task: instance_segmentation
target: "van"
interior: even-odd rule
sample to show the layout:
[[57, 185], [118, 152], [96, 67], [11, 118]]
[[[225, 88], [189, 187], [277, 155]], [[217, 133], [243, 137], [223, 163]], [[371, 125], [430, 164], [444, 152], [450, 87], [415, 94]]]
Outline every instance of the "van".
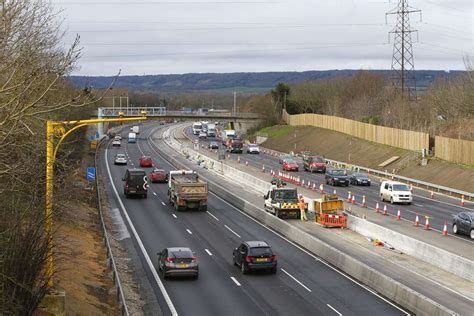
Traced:
[[134, 126], [130, 128], [130, 131], [136, 134], [139, 134], [139, 126]]
[[137, 134], [132, 132], [128, 134], [128, 143], [136, 143], [136, 139], [137, 139], [136, 135]]
[[148, 183], [146, 173], [143, 169], [127, 169], [125, 174], [122, 179], [124, 182], [124, 194], [127, 198], [133, 195], [136, 195], [145, 198], [147, 198]]
[[412, 204], [412, 194], [408, 185], [400, 182], [392, 181], [382, 181], [380, 188], [380, 197], [381, 201], [388, 201], [393, 204], [394, 203], [403, 203]]

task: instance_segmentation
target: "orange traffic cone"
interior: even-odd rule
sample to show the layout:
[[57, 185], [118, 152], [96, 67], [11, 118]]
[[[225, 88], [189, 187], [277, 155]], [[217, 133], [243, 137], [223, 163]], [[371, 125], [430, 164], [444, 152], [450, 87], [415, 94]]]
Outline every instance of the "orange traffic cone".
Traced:
[[247, 162], [246, 160], [245, 165], [248, 166], [248, 161]]
[[400, 220], [401, 219], [401, 215], [400, 210], [398, 207], [397, 212], [396, 220]]
[[361, 206], [365, 208], [366, 206], [366, 200], [365, 195], [363, 195], [362, 202]]
[[304, 188], [305, 184], [304, 178], [301, 182], [301, 186], [303, 186]]
[[263, 174], [265, 171], [265, 167], [266, 166], [262, 165], [262, 170]]
[[416, 215], [415, 222], [415, 227], [419, 227], [419, 217], [420, 216]]
[[337, 197], [337, 192], [335, 188], [333, 191], [333, 195], [336, 195]]
[[425, 222], [424, 228], [422, 229], [426, 230], [430, 230], [429, 223], [429, 217], [427, 216], [425, 216], [426, 221]]
[[430, 194], [431, 198], [431, 199], [435, 199], [435, 196], [433, 191], [432, 190]]
[[240, 160], [240, 156], [238, 156], [237, 162], [240, 163], [241, 159]]
[[383, 215], [388, 215], [387, 206], [385, 205], [384, 204]]
[[413, 192], [413, 187], [411, 184], [409, 189], [412, 194]]
[[347, 202], [349, 202], [350, 204], [351, 200], [351, 193], [349, 190], [348, 195]]
[[376, 204], [376, 213], [380, 213], [380, 209], [378, 201]]
[[324, 186], [321, 182], [320, 187], [320, 193], [324, 193]]
[[460, 206], [464, 206], [464, 195], [462, 195], [461, 198]]
[[446, 221], [445, 221], [442, 233], [443, 236], [448, 236], [447, 225]]
[[351, 204], [355, 204], [356, 200], [355, 202], [355, 195], [352, 195]]
[[311, 184], [309, 180], [308, 179], [307, 187], [310, 188], [311, 188]]

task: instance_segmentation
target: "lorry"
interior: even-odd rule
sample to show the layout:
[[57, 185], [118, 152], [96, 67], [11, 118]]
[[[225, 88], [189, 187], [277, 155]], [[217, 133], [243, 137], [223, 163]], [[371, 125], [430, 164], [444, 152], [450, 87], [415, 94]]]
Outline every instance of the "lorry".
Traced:
[[296, 188], [292, 188], [284, 187], [281, 183], [276, 185], [272, 185], [270, 189], [264, 196], [264, 206], [266, 211], [280, 218], [300, 218], [300, 210], [298, 206], [298, 194]]
[[216, 135], [216, 127], [215, 123], [208, 123], [207, 126], [207, 137], [215, 137]]
[[332, 227], [347, 228], [347, 217], [344, 213], [344, 204], [343, 200], [336, 195], [323, 195], [323, 197], [318, 199], [314, 199], [311, 201], [313, 204], [313, 209], [315, 213], [315, 218], [316, 222], [320, 224], [324, 227]]
[[132, 126], [130, 129], [130, 131], [136, 134], [139, 134], [139, 126]]
[[198, 174], [194, 171], [188, 170], [174, 170], [169, 172], [168, 183], [168, 196], [170, 204], [178, 211], [181, 211], [189, 209], [196, 209], [203, 212], [207, 211], [208, 190], [208, 186], [207, 182], [199, 178]]
[[128, 143], [136, 143], [136, 139], [137, 139], [136, 133], [132, 132], [131, 131], [128, 135]]
[[226, 130], [222, 130], [221, 136], [222, 144], [225, 145], [228, 139], [232, 139], [236, 138], [236, 134], [235, 130], [224, 129]]
[[227, 152], [236, 153], [242, 153], [243, 151], [243, 142], [241, 139], [237, 138], [227, 138], [225, 146], [226, 146], [226, 150]]
[[192, 128], [193, 135], [199, 135], [199, 134], [202, 130], [202, 123], [200, 122], [194, 122]]

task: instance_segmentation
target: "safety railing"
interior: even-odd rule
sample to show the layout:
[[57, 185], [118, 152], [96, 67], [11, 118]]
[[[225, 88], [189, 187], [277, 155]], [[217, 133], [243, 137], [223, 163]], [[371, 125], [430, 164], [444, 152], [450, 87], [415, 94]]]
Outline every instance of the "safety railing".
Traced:
[[258, 119], [262, 117], [255, 113], [243, 113], [221, 112], [194, 112], [192, 113], [180, 111], [169, 111], [164, 107], [102, 107], [98, 109], [98, 117], [115, 117], [124, 116], [128, 117], [141, 116], [145, 115], [149, 117], [165, 117], [188, 118], [223, 118], [246, 119]]
[[[106, 247], [107, 254], [109, 266], [112, 270], [112, 278], [114, 283], [116, 287], [116, 298], [120, 308], [122, 316], [129, 316], [129, 313], [123, 290], [117, 268], [109, 240], [107, 231], [103, 216], [101, 198], [100, 194], [100, 190], [99, 177], [96, 171], [96, 187], [98, 206], [100, 220], [100, 224], [102, 229], [103, 235], [103, 240]], [[97, 170], [98, 165], [97, 161], [99, 146], [106, 140], [105, 136], [99, 143], [96, 148], [95, 154], [94, 163], [96, 170]]]

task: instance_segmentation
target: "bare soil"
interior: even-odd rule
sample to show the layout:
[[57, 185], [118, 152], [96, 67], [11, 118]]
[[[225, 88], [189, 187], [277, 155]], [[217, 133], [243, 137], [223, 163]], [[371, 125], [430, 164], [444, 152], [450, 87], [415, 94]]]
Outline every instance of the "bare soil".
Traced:
[[[356, 138], [346, 134], [320, 128], [307, 126], [295, 127], [290, 130], [284, 124], [265, 129], [271, 137], [262, 145], [268, 148], [284, 152], [293, 152], [309, 151], [323, 155], [327, 158], [374, 169], [393, 171], [397, 174], [469, 192], [474, 192], [474, 166], [460, 165], [433, 158], [429, 159], [428, 166], [421, 166], [421, 158], [419, 153], [379, 144]], [[377, 166], [393, 156], [400, 156], [399, 160], [385, 168]], [[286, 130], [283, 134], [280, 130]]]

